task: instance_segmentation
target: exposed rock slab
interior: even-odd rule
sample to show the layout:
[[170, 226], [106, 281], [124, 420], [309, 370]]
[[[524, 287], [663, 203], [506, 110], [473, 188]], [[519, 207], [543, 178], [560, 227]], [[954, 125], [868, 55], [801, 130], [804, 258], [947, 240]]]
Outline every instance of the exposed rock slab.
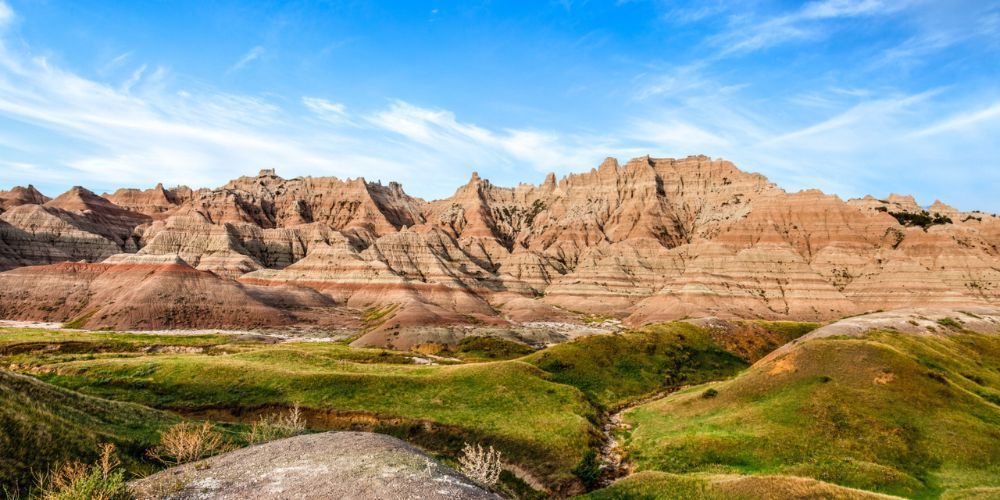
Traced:
[[442, 465], [420, 450], [396, 438], [378, 434], [355, 432], [329, 432], [294, 437], [241, 449], [194, 463], [172, 468], [131, 483], [132, 491], [140, 498], [183, 499], [312, 499], [340, 498], [345, 499], [499, 499], [457, 472]]

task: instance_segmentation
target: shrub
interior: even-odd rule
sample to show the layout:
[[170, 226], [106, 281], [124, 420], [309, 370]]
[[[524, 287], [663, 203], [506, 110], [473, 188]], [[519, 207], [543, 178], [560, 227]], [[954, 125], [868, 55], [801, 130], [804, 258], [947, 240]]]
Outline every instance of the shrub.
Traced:
[[102, 445], [99, 460], [94, 464], [89, 466], [77, 461], [63, 464], [52, 473], [39, 481], [40, 498], [48, 500], [115, 500], [132, 498], [126, 485], [124, 470], [119, 468], [121, 463], [116, 454], [116, 450], [113, 444], [107, 443]]
[[470, 336], [462, 339], [458, 344], [456, 348], [456, 353], [491, 359], [510, 359], [520, 357], [534, 352], [534, 349], [524, 344], [496, 337], [480, 336]]
[[501, 457], [501, 453], [490, 446], [487, 450], [477, 443], [475, 446], [465, 443], [459, 462], [463, 471], [469, 478], [486, 487], [492, 487], [497, 484], [502, 467]]
[[938, 324], [945, 327], [957, 330], [961, 330], [963, 327], [961, 323], [955, 319], [950, 317], [947, 317], [937, 320]]
[[201, 425], [188, 422], [179, 423], [169, 428], [161, 434], [161, 444], [147, 452], [150, 457], [169, 465], [176, 465], [190, 462], [225, 451], [222, 435], [216, 431], [211, 423], [206, 421]]
[[926, 230], [929, 227], [934, 225], [949, 224], [954, 223], [950, 217], [936, 213], [932, 215], [925, 210], [919, 213], [907, 212], [889, 212], [889, 215], [893, 216], [901, 225], [909, 227], [920, 227]]
[[584, 454], [577, 466], [571, 472], [578, 477], [587, 489], [591, 489], [598, 484], [600, 477], [600, 465], [597, 457], [597, 453], [592, 449], [588, 449]]
[[719, 394], [717, 390], [713, 388], [709, 388], [702, 393], [701, 397], [705, 399], [710, 399], [715, 397]]
[[254, 422], [244, 436], [248, 444], [254, 444], [266, 442], [293, 436], [302, 433], [306, 427], [306, 422], [302, 417], [299, 404], [295, 404], [286, 414], [274, 414], [262, 416]]

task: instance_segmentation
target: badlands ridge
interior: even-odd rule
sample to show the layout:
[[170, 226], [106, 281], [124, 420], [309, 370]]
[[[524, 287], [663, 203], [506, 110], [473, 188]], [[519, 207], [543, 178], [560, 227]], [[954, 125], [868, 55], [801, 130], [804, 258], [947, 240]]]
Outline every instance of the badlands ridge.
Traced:
[[623, 165], [610, 158], [593, 170], [556, 179], [551, 173], [542, 184], [500, 188], [475, 174], [449, 198], [429, 202], [407, 195], [399, 184], [311, 177], [284, 179], [267, 169], [254, 177], [242, 177], [216, 189], [165, 188], [125, 189], [99, 196], [79, 186], [51, 200], [29, 185], [0, 194], [0, 319], [63, 322], [69, 327], [95, 329], [289, 328], [353, 331], [360, 335], [355, 344], [407, 348], [427, 338], [428, 327], [451, 333], [464, 326], [502, 330], [545, 322], [575, 324], [613, 317], [632, 325], [690, 317], [828, 320], [865, 312], [910, 307], [959, 307], [1000, 303], [1000, 218], [990, 214], [960, 212], [938, 201], [924, 210], [909, 195], [846, 200], [814, 190], [788, 193], [758, 174], [743, 172], [729, 162], [700, 156], [679, 159], [636, 158]]

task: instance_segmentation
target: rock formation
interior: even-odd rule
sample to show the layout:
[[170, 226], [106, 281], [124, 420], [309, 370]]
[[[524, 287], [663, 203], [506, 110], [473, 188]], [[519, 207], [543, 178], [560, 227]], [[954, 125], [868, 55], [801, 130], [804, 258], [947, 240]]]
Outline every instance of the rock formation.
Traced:
[[[867, 197], [848, 201], [815, 190], [787, 193], [758, 174], [743, 172], [727, 161], [697, 156], [680, 159], [635, 158], [623, 165], [611, 157], [591, 171], [557, 179], [552, 173], [539, 185], [497, 186], [475, 174], [449, 198], [428, 202], [407, 195], [399, 184], [309, 177], [283, 179], [270, 169], [214, 189], [122, 189], [101, 198], [79, 187], [50, 200], [30, 186], [0, 193], [0, 262], [4, 317], [68, 321], [96, 307], [95, 296], [110, 301], [84, 325], [158, 329], [175, 325], [286, 324], [294, 307], [331, 307], [352, 312], [363, 327], [362, 344], [388, 344], [403, 330], [414, 326], [572, 320], [583, 313], [616, 316], [631, 324], [698, 316], [826, 320], [867, 311], [902, 307], [988, 305], [1000, 302], [1000, 217], [979, 212], [961, 212], [939, 201], [924, 209], [910, 196]], [[121, 311], [148, 308], [149, 294], [104, 292], [118, 281], [155, 288], [161, 301], [178, 303], [185, 321], [166, 321], [162, 307], [127, 314]], [[165, 283], [189, 283], [208, 290], [202, 311], [177, 287]], [[32, 284], [46, 282], [45, 301]], [[154, 272], [147, 280], [137, 268]], [[324, 297], [302, 295], [305, 288]]]
[[281, 499], [293, 498], [384, 499], [419, 498], [428, 499], [500, 499], [460, 473], [440, 464], [424, 452], [396, 438], [385, 435], [359, 432], [327, 432], [283, 439], [222, 454], [197, 462], [168, 469], [131, 483], [132, 491], [139, 498]]

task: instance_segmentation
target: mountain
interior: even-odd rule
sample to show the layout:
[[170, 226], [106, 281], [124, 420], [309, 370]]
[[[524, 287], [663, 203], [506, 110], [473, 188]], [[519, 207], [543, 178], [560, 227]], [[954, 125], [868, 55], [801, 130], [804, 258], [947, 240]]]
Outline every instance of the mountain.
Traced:
[[[992, 214], [959, 211], [938, 201], [926, 210], [906, 195], [846, 200], [814, 190], [788, 193], [758, 174], [743, 172], [728, 161], [695, 156], [682, 159], [635, 158], [623, 165], [610, 158], [591, 171], [558, 178], [552, 173], [539, 185], [497, 186], [475, 174], [449, 198], [429, 202], [409, 196], [399, 184], [311, 177], [283, 179], [272, 170], [234, 180], [217, 189], [122, 189], [102, 197], [78, 187], [50, 201], [29, 186], [0, 194], [0, 262], [1, 300], [32, 295], [26, 276], [65, 275], [66, 268], [33, 266], [81, 261], [96, 264], [122, 252], [145, 256], [175, 256], [192, 269], [209, 272], [237, 297], [247, 287], [277, 287], [268, 296], [282, 304], [282, 290], [312, 289], [328, 298], [337, 312], [363, 320], [365, 310], [388, 311], [365, 324], [361, 343], [407, 345], [407, 329], [432, 325], [501, 325], [593, 314], [621, 318], [630, 326], [686, 317], [828, 320], [869, 311], [920, 306], [950, 307], [995, 304], [1000, 300], [1000, 218]], [[39, 312], [7, 307], [3, 315], [31, 319], [70, 320], [69, 312]], [[226, 308], [205, 307], [199, 325], [232, 324]], [[80, 272], [75, 278], [88, 283], [101, 273], [109, 283], [123, 267], [107, 266], [98, 273]], [[115, 321], [115, 327], [160, 328], [166, 323], [138, 314], [145, 322]], [[69, 296], [69, 290], [57, 287], [50, 292], [56, 301]], [[164, 300], [177, 299], [178, 289], [162, 291]], [[287, 307], [272, 318], [288, 317]], [[134, 298], [122, 296], [118, 308]]]

